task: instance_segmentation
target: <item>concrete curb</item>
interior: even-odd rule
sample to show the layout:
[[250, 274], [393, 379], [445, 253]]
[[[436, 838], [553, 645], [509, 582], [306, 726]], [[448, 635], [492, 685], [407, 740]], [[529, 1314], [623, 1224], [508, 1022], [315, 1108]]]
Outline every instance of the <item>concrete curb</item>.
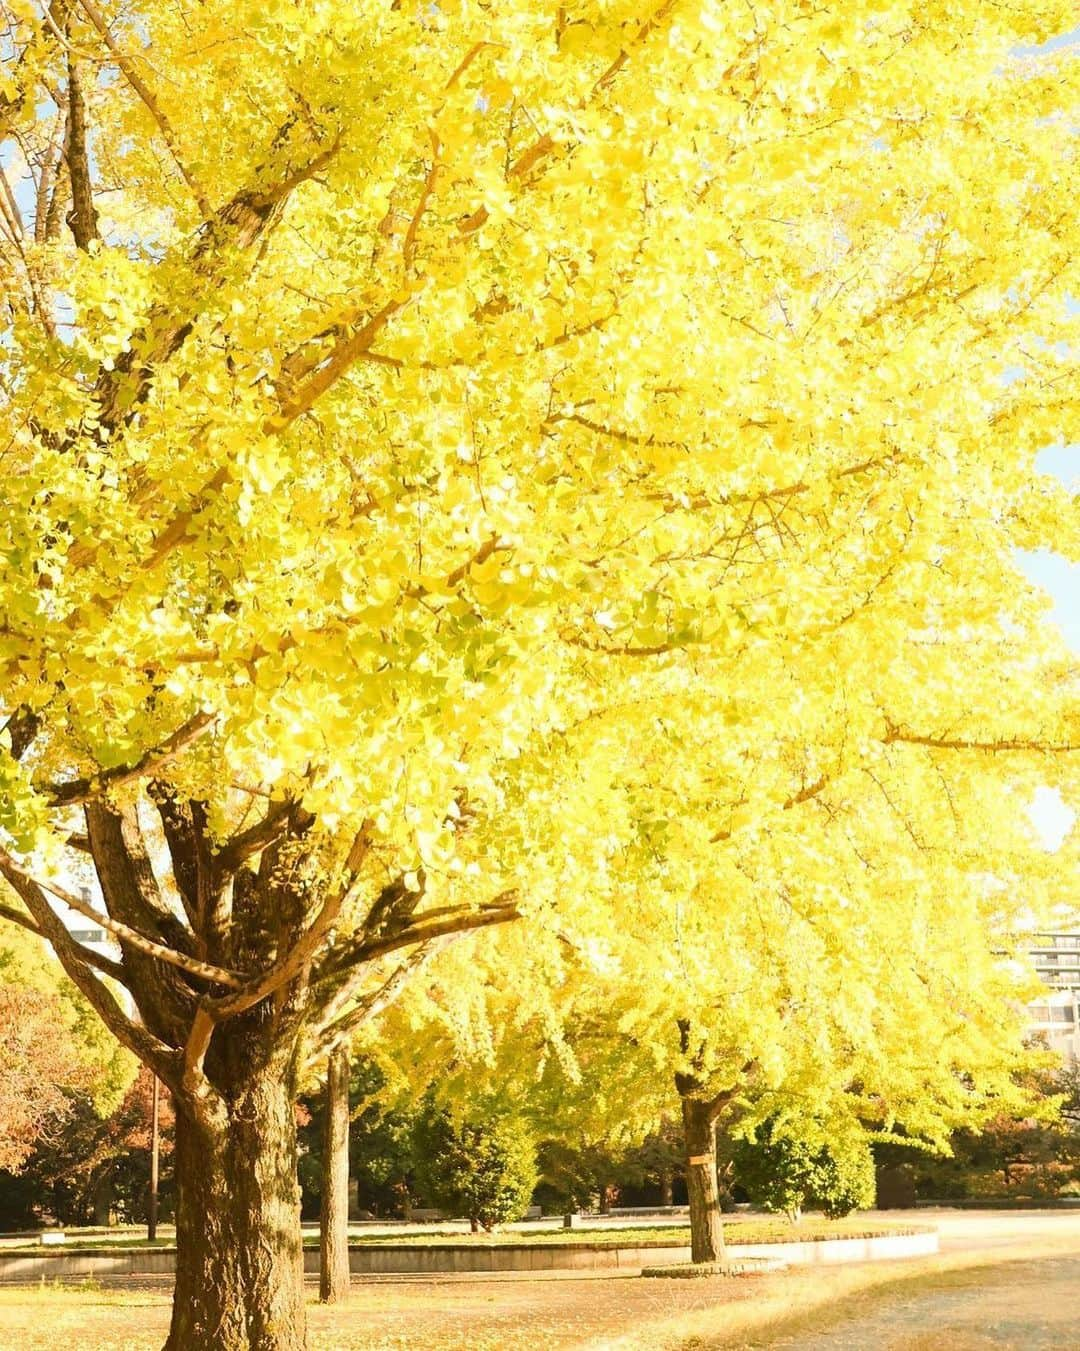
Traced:
[[[409, 1275], [573, 1271], [640, 1272], [641, 1268], [688, 1263], [690, 1246], [566, 1244], [480, 1246], [448, 1243], [421, 1247], [392, 1244], [357, 1245], [350, 1248], [350, 1271], [358, 1275]], [[32, 1283], [77, 1278], [170, 1275], [175, 1271], [176, 1249], [168, 1247], [158, 1249], [88, 1250], [0, 1253], [0, 1283]], [[780, 1260], [786, 1265], [810, 1265], [914, 1258], [939, 1252], [937, 1231], [866, 1238], [840, 1238], [776, 1244], [731, 1244], [728, 1249], [730, 1260], [761, 1258]], [[318, 1273], [319, 1255], [317, 1249], [304, 1249], [305, 1272]]]

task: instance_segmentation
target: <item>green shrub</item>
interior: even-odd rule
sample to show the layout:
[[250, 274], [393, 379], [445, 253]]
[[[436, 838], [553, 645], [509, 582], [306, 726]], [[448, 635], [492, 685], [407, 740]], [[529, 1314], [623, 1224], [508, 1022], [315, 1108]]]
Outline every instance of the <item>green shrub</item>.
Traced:
[[752, 1200], [772, 1212], [787, 1214], [795, 1222], [806, 1204], [817, 1204], [829, 1218], [841, 1218], [853, 1210], [873, 1207], [875, 1196], [874, 1165], [869, 1143], [859, 1128], [844, 1129], [826, 1128], [826, 1124], [816, 1120], [775, 1122], [770, 1119], [759, 1126], [752, 1137], [737, 1144], [734, 1154], [735, 1176]]
[[507, 1117], [492, 1116], [482, 1120], [455, 1120], [448, 1111], [429, 1103], [417, 1118], [413, 1133], [414, 1175], [423, 1195], [447, 1214], [466, 1217], [476, 1226], [489, 1232], [498, 1224], [520, 1218], [528, 1205], [537, 1182], [535, 1142], [521, 1124]]

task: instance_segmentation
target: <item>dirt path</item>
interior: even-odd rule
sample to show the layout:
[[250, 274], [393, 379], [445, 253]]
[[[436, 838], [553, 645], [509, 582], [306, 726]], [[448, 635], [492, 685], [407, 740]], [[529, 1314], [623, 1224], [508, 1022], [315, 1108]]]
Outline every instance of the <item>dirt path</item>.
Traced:
[[1080, 1346], [1080, 1311], [1075, 1300], [1080, 1274], [1080, 1256], [1017, 1262], [953, 1272], [919, 1281], [912, 1289], [878, 1297], [868, 1292], [845, 1310], [814, 1318], [812, 1329], [748, 1343], [752, 1347], [785, 1348], [789, 1351], [948, 1351], [1053, 1351]]
[[[597, 1273], [589, 1279], [437, 1278], [367, 1280], [355, 1283], [347, 1303], [333, 1310], [309, 1305], [312, 1351], [637, 1351], [707, 1351], [767, 1347], [838, 1351], [980, 1351], [984, 1348], [1080, 1348], [1080, 1319], [1074, 1293], [1080, 1286], [1080, 1214], [1059, 1212], [917, 1214], [917, 1221], [941, 1224], [942, 1257], [831, 1267], [733, 1279], [653, 1280]], [[161, 1277], [132, 1279], [81, 1289], [0, 1288], [0, 1351], [159, 1351], [168, 1324], [170, 1280]]]

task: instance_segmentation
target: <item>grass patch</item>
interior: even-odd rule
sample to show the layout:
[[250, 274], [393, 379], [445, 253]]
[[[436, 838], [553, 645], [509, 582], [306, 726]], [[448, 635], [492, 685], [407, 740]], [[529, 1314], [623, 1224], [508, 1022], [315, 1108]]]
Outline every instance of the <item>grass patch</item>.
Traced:
[[[350, 1234], [350, 1246], [436, 1247], [454, 1246], [485, 1247], [570, 1245], [575, 1246], [689, 1246], [689, 1223], [680, 1225], [643, 1225], [606, 1228], [507, 1230], [489, 1234], [473, 1234], [450, 1229], [384, 1234]], [[795, 1226], [779, 1218], [738, 1218], [725, 1223], [724, 1230], [728, 1244], [787, 1243], [846, 1238], [868, 1238], [932, 1232], [933, 1226], [879, 1223], [869, 1224], [857, 1214], [838, 1221], [809, 1215]], [[66, 1244], [46, 1248], [33, 1242], [1, 1249], [1, 1253], [107, 1251], [175, 1247], [175, 1239], [169, 1236], [150, 1242], [129, 1237], [84, 1239], [72, 1231]], [[318, 1248], [318, 1236], [308, 1234], [304, 1238], [305, 1248]]]
[[[1001, 1284], [1008, 1284], [1017, 1259], [1080, 1253], [1080, 1231], [1070, 1231], [1054, 1242], [1016, 1240], [1011, 1252], [959, 1253], [907, 1263], [883, 1263], [769, 1274], [749, 1279], [644, 1281], [609, 1275], [599, 1279], [422, 1281], [356, 1283], [342, 1307], [318, 1306], [309, 1283], [308, 1306], [311, 1351], [405, 1351], [418, 1346], [430, 1351], [534, 1351], [582, 1351], [587, 1348], [615, 1351], [742, 1351], [776, 1345], [794, 1332], [829, 1330], [840, 1313], [874, 1311], [882, 1298], [941, 1284], [943, 1272], [957, 1272], [944, 1280], [960, 1284], [976, 1277], [962, 1274], [960, 1268], [996, 1268]], [[159, 1351], [168, 1325], [169, 1299], [163, 1283], [136, 1291], [0, 1287], [0, 1346], [29, 1351]], [[1057, 1344], [1072, 1345], [1073, 1339], [1066, 1335]]]
[[[679, 1226], [640, 1226], [613, 1228], [552, 1229], [525, 1232], [507, 1231], [490, 1234], [465, 1234], [448, 1230], [414, 1235], [372, 1235], [350, 1239], [351, 1246], [396, 1246], [423, 1247], [451, 1245], [484, 1246], [539, 1246], [562, 1245], [615, 1246], [689, 1246], [689, 1224]], [[796, 1226], [776, 1219], [745, 1219], [725, 1224], [724, 1231], [728, 1244], [787, 1243], [845, 1238], [864, 1238], [932, 1232], [932, 1226], [869, 1224], [857, 1217], [834, 1221], [809, 1217]]]

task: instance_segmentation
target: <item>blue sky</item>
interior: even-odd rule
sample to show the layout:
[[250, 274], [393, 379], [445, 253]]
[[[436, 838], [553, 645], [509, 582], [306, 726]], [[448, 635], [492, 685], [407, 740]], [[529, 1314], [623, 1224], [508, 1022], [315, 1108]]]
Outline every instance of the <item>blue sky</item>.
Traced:
[[[1049, 619], [1060, 626], [1072, 648], [1080, 653], [1080, 564], [1070, 562], [1060, 555], [1047, 550], [1020, 554], [1019, 561], [1026, 576], [1050, 595], [1055, 603]], [[1040, 453], [1037, 463], [1042, 472], [1053, 473], [1080, 495], [1080, 443], [1049, 447]]]
[[[1035, 584], [1043, 588], [1054, 601], [1046, 622], [1058, 624], [1073, 650], [1080, 653], [1080, 566], [1049, 550], [1020, 554], [1019, 561], [1023, 572]], [[1055, 790], [1046, 789], [1038, 792], [1031, 809], [1032, 817], [1048, 848], [1056, 850], [1073, 824], [1074, 817]], [[1043, 472], [1052, 473], [1080, 494], [1080, 443], [1050, 447], [1043, 450], [1038, 457], [1038, 466]]]
[[1076, 28], [1056, 37], [1039, 46], [1031, 47], [1021, 47], [1016, 49], [1017, 55], [1030, 56], [1046, 54], [1080, 42], [1080, 25]]

